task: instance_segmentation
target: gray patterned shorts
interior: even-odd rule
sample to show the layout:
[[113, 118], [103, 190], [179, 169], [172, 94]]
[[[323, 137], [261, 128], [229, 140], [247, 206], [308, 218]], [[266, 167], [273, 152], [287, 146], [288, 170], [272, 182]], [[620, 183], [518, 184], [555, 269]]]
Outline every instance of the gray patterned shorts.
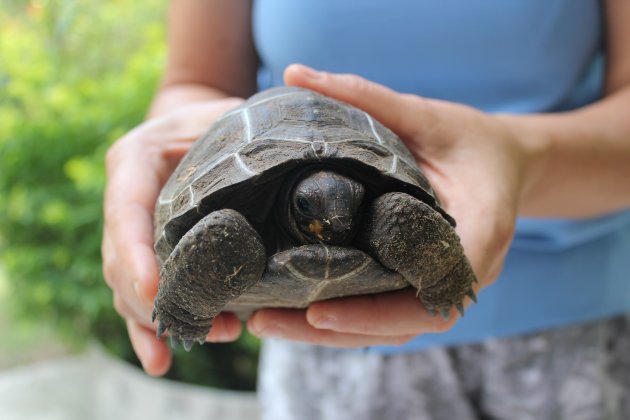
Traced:
[[316, 419], [405, 420], [417, 419], [448, 420], [496, 419], [525, 420], [568, 419], [573, 420], [630, 419], [630, 315], [584, 325], [567, 327], [515, 338], [491, 340], [480, 344], [426, 350], [421, 352], [385, 355], [368, 352], [352, 352], [275, 340], [267, 340], [263, 347], [259, 385], [259, 392], [265, 420], [312, 420]]

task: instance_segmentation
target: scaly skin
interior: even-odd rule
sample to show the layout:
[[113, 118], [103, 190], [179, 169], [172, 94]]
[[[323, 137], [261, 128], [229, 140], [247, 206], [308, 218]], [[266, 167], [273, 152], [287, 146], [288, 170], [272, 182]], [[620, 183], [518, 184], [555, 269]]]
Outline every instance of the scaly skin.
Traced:
[[436, 211], [428, 205], [408, 194], [395, 192], [385, 194], [374, 201], [368, 210], [357, 243], [361, 247], [385, 266], [402, 274], [407, 281], [418, 290], [418, 295], [425, 307], [434, 314], [437, 310], [447, 318], [453, 305], [463, 314], [462, 301], [467, 295], [474, 299], [474, 294], [471, 287], [476, 278], [462, 248], [459, 238], [448, 222]]
[[153, 317], [159, 320], [158, 336], [168, 330], [174, 342], [181, 340], [188, 351], [194, 341], [203, 343], [212, 325], [213, 320], [227, 303], [235, 299], [261, 279], [266, 263], [265, 249], [258, 234], [241, 214], [233, 210], [225, 209], [211, 213], [203, 218], [189, 231], [183, 236], [163, 266], [158, 293], [155, 300]]

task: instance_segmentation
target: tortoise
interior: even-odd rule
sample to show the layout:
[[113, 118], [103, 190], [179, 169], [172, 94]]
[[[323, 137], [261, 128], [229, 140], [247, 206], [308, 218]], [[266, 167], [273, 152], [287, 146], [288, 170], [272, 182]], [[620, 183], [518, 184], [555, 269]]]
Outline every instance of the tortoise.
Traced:
[[399, 137], [366, 113], [354, 107], [303, 88], [279, 87], [260, 92], [216, 121], [207, 133], [195, 142], [162, 189], [155, 208], [155, 248], [160, 267], [160, 281], [152, 318], [159, 320], [158, 337], [168, 330], [174, 343], [182, 342], [188, 351], [194, 342], [203, 343], [215, 316], [222, 311], [234, 311], [243, 319], [259, 307], [303, 308], [315, 301], [343, 296], [377, 293], [413, 286], [427, 311], [448, 317], [453, 306], [463, 315], [463, 297], [475, 298], [471, 283], [477, 281], [454, 229], [455, 221], [442, 209], [430, 184]]

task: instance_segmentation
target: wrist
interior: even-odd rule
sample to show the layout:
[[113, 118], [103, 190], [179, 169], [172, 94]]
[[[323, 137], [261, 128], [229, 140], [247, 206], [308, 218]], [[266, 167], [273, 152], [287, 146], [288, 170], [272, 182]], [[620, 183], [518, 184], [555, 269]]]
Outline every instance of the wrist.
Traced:
[[147, 119], [151, 119], [165, 114], [175, 110], [183, 106], [195, 103], [222, 100], [231, 97], [225, 93], [206, 85], [198, 84], [187, 84], [183, 83], [164, 86], [160, 88], [155, 97], [148, 112]]
[[499, 114], [494, 116], [505, 128], [520, 156], [521, 164], [521, 181], [519, 199], [518, 213], [524, 215], [532, 213], [529, 205], [537, 193], [541, 184], [545, 182], [546, 174], [551, 163], [553, 152], [553, 143], [551, 133], [544, 129], [544, 125], [540, 122], [536, 116], [528, 115]]

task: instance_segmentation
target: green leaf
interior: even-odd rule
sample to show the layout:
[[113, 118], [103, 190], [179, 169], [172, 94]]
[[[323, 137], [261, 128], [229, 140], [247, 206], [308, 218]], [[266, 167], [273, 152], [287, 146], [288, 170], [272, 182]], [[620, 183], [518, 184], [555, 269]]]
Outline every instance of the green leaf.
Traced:
[[[15, 325], [49, 326], [62, 334], [66, 341], [80, 346], [94, 337], [122, 357], [135, 361], [123, 322], [113, 309], [111, 292], [103, 280], [101, 270], [102, 197], [105, 179], [103, 161], [108, 146], [142, 120], [158, 82], [165, 58], [164, 2], [160, 0], [121, 0], [105, 2], [94, 0], [4, 0], [0, 14], [0, 305], [16, 318]], [[172, 377], [204, 384], [242, 389], [254, 388], [258, 343], [255, 338], [245, 337], [235, 345], [209, 346], [190, 354], [176, 353]]]

